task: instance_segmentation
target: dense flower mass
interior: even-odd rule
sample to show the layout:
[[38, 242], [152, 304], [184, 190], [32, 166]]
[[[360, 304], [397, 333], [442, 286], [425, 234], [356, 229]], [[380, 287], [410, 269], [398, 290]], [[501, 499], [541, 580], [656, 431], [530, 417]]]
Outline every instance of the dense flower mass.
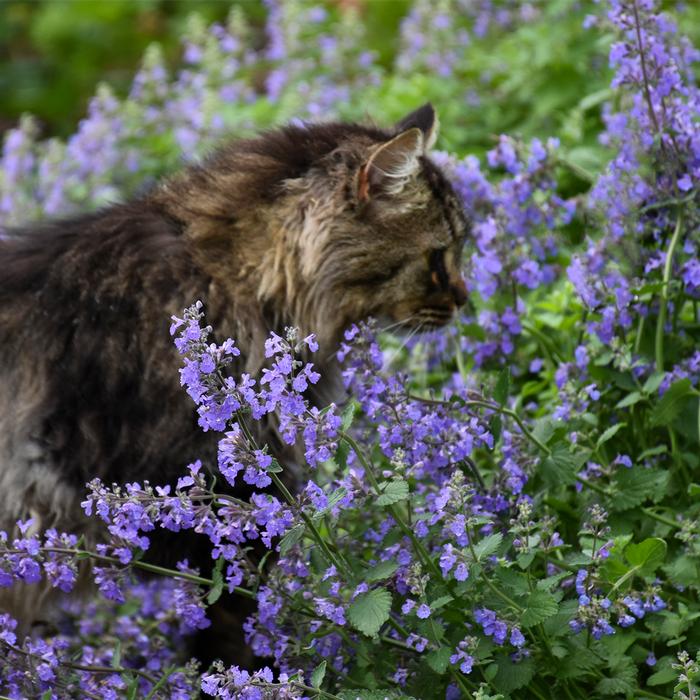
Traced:
[[[309, 389], [319, 382], [316, 339], [291, 329], [268, 336], [260, 376], [239, 372], [236, 338], [214, 343], [201, 302], [172, 319], [171, 334], [182, 361], [180, 379], [203, 429], [219, 438], [215, 463], [185, 464], [175, 484], [89, 482], [82, 507], [100, 535], [38, 531], [31, 519], [0, 535], [0, 589], [19, 594], [31, 585], [57, 597], [56, 614], [41, 630], [22, 630], [11, 614], [0, 614], [0, 693], [9, 697], [275, 698], [471, 698], [696, 697], [698, 690], [699, 473], [700, 295], [698, 188], [700, 181], [700, 94], [695, 79], [700, 52], [678, 27], [692, 25], [692, 6], [664, 14], [652, 0], [614, 0], [562, 10], [551, 4], [416, 0], [397, 22], [397, 54], [369, 41], [362, 2], [323, 6], [266, 0], [267, 23], [261, 29], [238, 7], [225, 27], [192, 20], [185, 35], [182, 66], [174, 72], [156, 47], [149, 51], [126, 99], [100, 88], [77, 132], [68, 142], [38, 140], [37, 125], [28, 117], [7, 134], [0, 164], [0, 227], [124, 197], [183, 158], [194, 161], [220, 136], [295, 118], [358, 117], [371, 102], [391, 115], [429, 96], [444, 103], [445, 149], [432, 155], [449, 177], [472, 225], [463, 263], [471, 299], [457, 323], [439, 333], [395, 339], [371, 319], [348, 328], [337, 354], [347, 394], [342, 405], [313, 406]], [[235, 606], [242, 597], [255, 607], [242, 628], [259, 667], [187, 662], [186, 638], [210, 626], [208, 607], [219, 601]], [[162, 536], [198, 538], [204, 556], [165, 567], [151, 558]], [[575, 55], [552, 95], [546, 85], [556, 79], [546, 51], [564, 52], [551, 31], [552, 22], [576, 39]], [[547, 75], [529, 112], [510, 112], [524, 101], [517, 86], [542, 64]], [[284, 464], [264, 442], [270, 422], [301, 464]], [[486, 114], [484, 141], [469, 140], [463, 114]], [[570, 96], [575, 64], [587, 66], [576, 87], [588, 92]], [[89, 596], [69, 596], [87, 576], [94, 582]], [[511, 133], [491, 138], [501, 112]], [[513, 44], [534, 50], [520, 60]]]

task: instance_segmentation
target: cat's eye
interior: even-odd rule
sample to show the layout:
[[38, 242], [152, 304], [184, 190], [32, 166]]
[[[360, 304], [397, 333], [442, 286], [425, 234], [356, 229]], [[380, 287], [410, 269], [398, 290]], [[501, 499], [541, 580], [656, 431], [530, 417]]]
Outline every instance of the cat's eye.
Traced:
[[429, 253], [429, 266], [432, 278], [436, 285], [444, 289], [446, 289], [449, 285], [449, 277], [446, 266], [445, 259], [445, 254], [448, 248], [443, 247], [434, 249]]

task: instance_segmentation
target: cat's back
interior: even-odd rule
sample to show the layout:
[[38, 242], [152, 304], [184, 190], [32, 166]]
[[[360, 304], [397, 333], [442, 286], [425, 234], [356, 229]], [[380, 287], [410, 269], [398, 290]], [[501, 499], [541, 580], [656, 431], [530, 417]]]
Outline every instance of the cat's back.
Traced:
[[109, 478], [135, 475], [148, 460], [155, 460], [157, 443], [168, 444], [173, 430], [187, 430], [193, 423], [191, 407], [186, 405], [175, 415], [163, 407], [182, 404], [177, 372], [178, 359], [168, 334], [169, 316], [205, 293], [207, 283], [192, 262], [178, 223], [144, 200], [73, 218], [39, 224], [10, 232], [0, 243], [0, 473], [0, 481], [7, 481], [11, 473], [23, 477], [33, 470], [32, 484], [46, 468], [79, 487], [93, 474]]

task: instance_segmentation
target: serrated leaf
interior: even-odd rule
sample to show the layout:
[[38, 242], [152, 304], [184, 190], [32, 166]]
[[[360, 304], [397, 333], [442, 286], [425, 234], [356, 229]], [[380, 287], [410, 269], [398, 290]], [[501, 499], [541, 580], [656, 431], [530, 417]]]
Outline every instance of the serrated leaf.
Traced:
[[532, 679], [535, 673], [535, 665], [531, 658], [526, 658], [517, 663], [513, 662], [509, 656], [501, 656], [496, 660], [497, 672], [493, 678], [492, 683], [497, 690], [504, 693], [508, 693], [528, 685]]
[[615, 492], [609, 503], [610, 510], [617, 512], [627, 510], [639, 505], [649, 498], [655, 501], [660, 500], [665, 494], [669, 476], [668, 472], [655, 469], [634, 468], [626, 469], [617, 470], [614, 480]]
[[382, 625], [389, 619], [392, 601], [391, 594], [386, 589], [378, 588], [369, 591], [357, 597], [348, 608], [347, 613], [348, 620], [357, 630], [370, 637], [375, 637]]
[[382, 561], [365, 573], [364, 578], [365, 582], [372, 582], [386, 579], [393, 575], [399, 565], [393, 561], [389, 560], [387, 561]]
[[632, 566], [638, 567], [646, 574], [652, 574], [661, 564], [665, 559], [667, 548], [666, 542], [660, 538], [648, 538], [638, 544], [630, 544], [625, 548], [624, 553], [627, 560]]
[[327, 663], [324, 659], [316, 668], [315, 668], [311, 675], [311, 684], [313, 688], [320, 688], [321, 685], [325, 676]]
[[564, 571], [551, 576], [545, 578], [538, 581], [536, 585], [537, 589], [540, 590], [548, 591], [557, 585], [565, 578], [571, 575], [571, 572]]
[[450, 656], [452, 655], [452, 650], [448, 647], [441, 647], [441, 648], [431, 652], [425, 656], [425, 660], [432, 670], [439, 675], [443, 675], [448, 669]]
[[535, 421], [535, 422], [532, 432], [535, 437], [541, 442], [546, 445], [553, 435], [558, 427], [562, 424], [561, 421], [556, 421], [549, 417], [544, 417]]
[[274, 473], [279, 473], [283, 472], [283, 468], [280, 464], [278, 460], [273, 457], [270, 465], [266, 469], [267, 472]]
[[330, 494], [327, 499], [327, 505], [323, 508], [315, 512], [312, 517], [314, 521], [319, 520], [332, 510], [332, 508], [346, 496], [348, 490], [344, 487], [339, 487]]
[[523, 595], [529, 591], [528, 581], [526, 575], [516, 571], [512, 568], [500, 567], [496, 572], [497, 577], [503, 584], [518, 594]]
[[575, 638], [571, 638], [567, 641], [568, 653], [566, 657], [560, 665], [557, 672], [561, 678], [574, 679], [591, 674], [594, 670], [602, 665], [602, 661], [598, 655]]
[[569, 485], [576, 482], [576, 474], [589, 455], [587, 452], [571, 453], [567, 446], [562, 444], [558, 444], [553, 447], [550, 455], [543, 460], [542, 465], [543, 476], [553, 485]]
[[510, 367], [506, 366], [500, 373], [493, 393], [493, 398], [501, 407], [505, 404], [508, 398], [510, 389]]
[[498, 549], [503, 539], [503, 535], [500, 533], [494, 533], [485, 537], [474, 545], [474, 549], [477, 561], [481, 561], [495, 553]]
[[623, 408], [628, 407], [634, 405], [645, 398], [639, 391], [634, 391], [628, 394], [615, 405], [615, 408]]
[[674, 585], [686, 587], [690, 585], [696, 584], [700, 577], [696, 560], [686, 555], [682, 555], [663, 567], [670, 580]]
[[406, 499], [409, 495], [409, 486], [406, 481], [399, 479], [395, 479], [380, 485], [381, 491], [381, 495], [377, 496], [376, 504], [382, 506], [391, 505]]
[[536, 590], [529, 595], [526, 603], [526, 607], [521, 616], [521, 622], [524, 627], [529, 627], [539, 623], [557, 613], [559, 609], [558, 603], [552, 594], [546, 591]]
[[357, 408], [357, 404], [353, 401], [346, 406], [342, 413], [341, 422], [341, 428], [343, 432], [347, 432], [351, 426], [354, 420], [356, 413]]
[[602, 433], [599, 437], [596, 444], [596, 449], [599, 449], [603, 444], [611, 439], [621, 429], [626, 426], [626, 423], [622, 422], [611, 426]]
[[300, 523], [291, 528], [282, 538], [279, 543], [280, 554], [284, 555], [288, 553], [292, 547], [302, 539], [305, 531], [305, 525]]
[[617, 695], [621, 694], [628, 695], [633, 692], [636, 678], [636, 668], [633, 661], [628, 657], [623, 657], [617, 661], [610, 668], [611, 677], [602, 679], [595, 687], [602, 695]]
[[650, 417], [651, 426], [663, 426], [670, 425], [679, 414], [682, 409], [685, 399], [692, 393], [693, 389], [691, 382], [689, 378], [684, 378], [673, 383], [652, 410]]
[[207, 601], [208, 605], [211, 605], [219, 599], [224, 589], [224, 580], [222, 571], [225, 563], [223, 556], [220, 556], [217, 560], [212, 573], [212, 577], [213, 583], [207, 595]]

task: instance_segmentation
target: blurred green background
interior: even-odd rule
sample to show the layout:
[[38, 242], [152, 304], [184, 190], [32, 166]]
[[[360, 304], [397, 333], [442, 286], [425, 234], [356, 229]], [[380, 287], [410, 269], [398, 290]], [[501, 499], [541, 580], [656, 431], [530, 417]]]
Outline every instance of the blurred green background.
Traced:
[[[169, 63], [176, 64], [180, 51], [180, 39], [190, 15], [196, 11], [208, 24], [215, 21], [224, 22], [233, 4], [242, 7], [253, 28], [255, 43], [264, 42], [264, 24], [266, 13], [262, 0], [0, 0], [0, 132], [15, 126], [21, 113], [29, 112], [38, 117], [43, 136], [66, 136], [72, 133], [98, 83], [108, 82], [119, 96], [124, 96], [147, 46], [153, 42], [160, 44]], [[374, 48], [385, 62], [389, 63], [397, 46], [399, 21], [408, 9], [411, 0], [377, 0], [363, 3], [342, 1], [332, 4], [360, 7]]]
[[[573, 143], [595, 142], [600, 125], [600, 105], [607, 99], [610, 74], [606, 59], [610, 35], [581, 27], [586, 13], [600, 14], [606, 5], [587, 0], [529, 0], [539, 11], [537, 21], [514, 25], [465, 47], [461, 82], [439, 79], [425, 71], [411, 74], [409, 79], [386, 81], [378, 91], [384, 113], [390, 119], [400, 115], [407, 105], [431, 99], [441, 106], [444, 147], [483, 154], [498, 133], [516, 133], [526, 137], [556, 135]], [[41, 137], [71, 135], [100, 82], [107, 82], [119, 97], [125, 97], [147, 45], [158, 41], [170, 66], [178, 66], [182, 37], [190, 15], [196, 12], [207, 22], [224, 22], [233, 4], [242, 8], [251, 28], [250, 47], [264, 46], [266, 9], [263, 0], [0, 0], [0, 133], [16, 125], [21, 114], [28, 111], [37, 117]], [[377, 53], [381, 64], [390, 71], [400, 40], [400, 23], [412, 4], [411, 0], [319, 0], [337, 16], [350, 7], [357, 10], [366, 30], [367, 47]], [[659, 4], [677, 16], [682, 31], [700, 44], [700, 0], [681, 1], [665, 0]], [[491, 7], [521, 8], [525, 0], [490, 0]], [[464, 6], [478, 7], [487, 0], [465, 0]], [[446, 0], [433, 0], [436, 8]]]

